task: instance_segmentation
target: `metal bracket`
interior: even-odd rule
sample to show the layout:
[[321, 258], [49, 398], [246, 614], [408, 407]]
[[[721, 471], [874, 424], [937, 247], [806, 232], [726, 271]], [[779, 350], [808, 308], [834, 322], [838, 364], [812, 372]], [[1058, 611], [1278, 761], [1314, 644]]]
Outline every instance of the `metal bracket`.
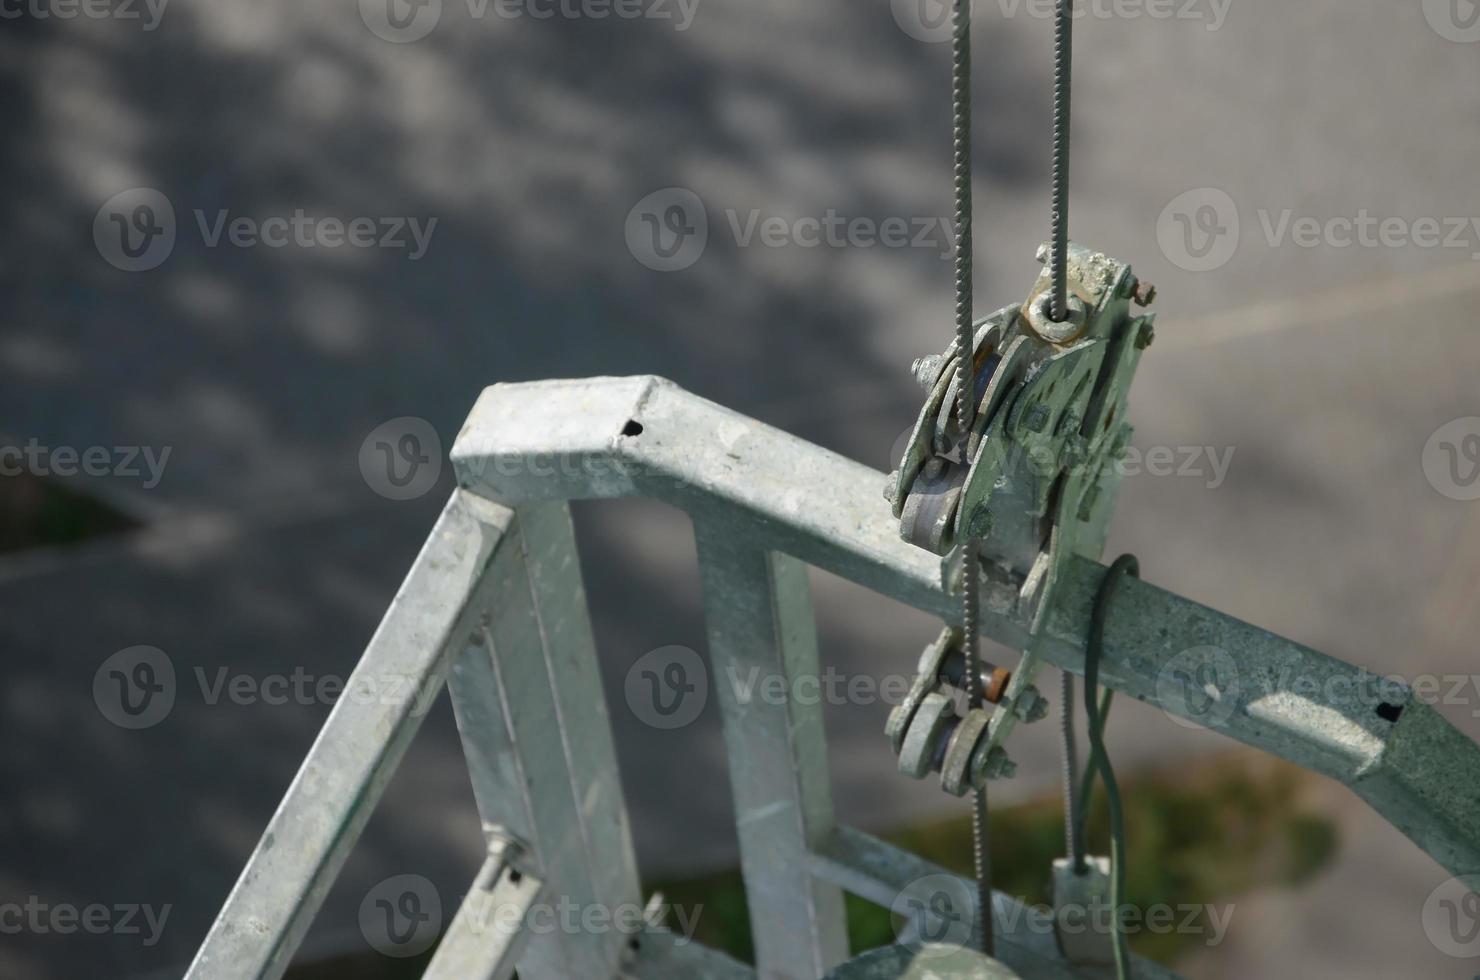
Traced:
[[[899, 467], [885, 485], [905, 540], [943, 556], [964, 539], [978, 543], [984, 558], [1018, 581], [1021, 613], [1034, 626], [999, 710], [992, 713], [980, 751], [981, 771], [1010, 772], [1000, 761], [1008, 735], [1019, 721], [1031, 719], [1042, 700], [1034, 684], [1043, 657], [1036, 640], [1064, 563], [1072, 554], [1096, 559], [1102, 550], [1119, 481], [1116, 462], [1131, 438], [1125, 408], [1130, 382], [1152, 334], [1152, 316], [1133, 316], [1130, 305], [1154, 294], [1141, 286], [1129, 266], [1072, 243], [1068, 253], [1069, 316], [1058, 324], [1047, 315], [1052, 282], [1045, 268], [1021, 307], [1009, 307], [982, 321], [974, 337], [972, 396], [979, 400], [974, 431], [963, 436], [957, 429], [959, 389], [954, 379], [960, 355], [954, 345], [942, 355], [917, 363], [917, 374], [931, 389]], [[1047, 259], [1047, 245], [1037, 253], [1040, 263]]]
[[423, 975], [423, 980], [510, 980], [529, 940], [524, 919], [543, 889], [540, 879], [515, 864], [523, 846], [502, 827], [484, 828], [489, 841], [488, 856]]

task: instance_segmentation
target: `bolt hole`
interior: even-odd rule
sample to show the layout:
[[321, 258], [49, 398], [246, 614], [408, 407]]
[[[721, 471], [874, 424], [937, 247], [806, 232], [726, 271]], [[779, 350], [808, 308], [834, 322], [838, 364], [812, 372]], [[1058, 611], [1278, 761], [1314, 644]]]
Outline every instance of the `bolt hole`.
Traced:
[[509, 876], [509, 879], [512, 884], [519, 884], [522, 880], [522, 873], [516, 869], [511, 869]]
[[628, 945], [629, 949], [634, 952], [638, 952], [641, 948], [641, 944], [639, 938], [634, 937], [629, 940]]
[[1379, 716], [1390, 723], [1396, 723], [1400, 718], [1404, 709], [1402, 706], [1389, 703], [1382, 703], [1377, 706], [1376, 711]]
[[643, 434], [644, 429], [643, 425], [635, 420], [628, 420], [622, 430], [622, 436], [633, 437]]

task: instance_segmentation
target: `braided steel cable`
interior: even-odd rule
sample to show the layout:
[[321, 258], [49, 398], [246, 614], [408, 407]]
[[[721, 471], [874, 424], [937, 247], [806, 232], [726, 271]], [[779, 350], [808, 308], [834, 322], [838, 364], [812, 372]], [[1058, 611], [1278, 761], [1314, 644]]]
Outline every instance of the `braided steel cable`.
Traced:
[[[970, 466], [970, 437], [975, 418], [975, 389], [972, 264], [973, 260], [972, 205], [970, 0], [955, 0], [952, 13], [952, 122], [954, 219], [956, 239], [954, 272], [955, 284], [955, 325], [957, 356], [957, 408], [962, 466]], [[968, 536], [962, 543], [962, 621], [965, 688], [969, 710], [981, 710], [983, 701], [978, 650], [979, 585], [980, 565], [977, 542]], [[972, 823], [973, 857], [977, 889], [977, 930], [983, 952], [990, 955], [994, 947], [992, 913], [987, 801], [984, 788], [973, 791]]]
[[1050, 273], [1052, 287], [1051, 318], [1056, 322], [1062, 322], [1068, 315], [1067, 266], [1068, 226], [1068, 191], [1070, 167], [1070, 113], [1072, 89], [1072, 41], [1073, 25], [1072, 0], [1059, 0], [1055, 20], [1051, 244]]

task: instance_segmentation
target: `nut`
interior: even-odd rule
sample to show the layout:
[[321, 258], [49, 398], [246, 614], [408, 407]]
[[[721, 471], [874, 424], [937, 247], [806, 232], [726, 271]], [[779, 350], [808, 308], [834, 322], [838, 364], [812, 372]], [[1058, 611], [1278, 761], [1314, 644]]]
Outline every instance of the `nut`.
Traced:
[[996, 747], [989, 751], [977, 753], [973, 762], [971, 783], [974, 788], [984, 788], [987, 782], [994, 779], [1013, 778], [1017, 769], [1016, 763], [1012, 762], [1002, 748]]
[[1028, 304], [1024, 310], [1025, 319], [1032, 332], [1045, 341], [1055, 344], [1065, 344], [1077, 338], [1087, 326], [1088, 310], [1084, 301], [1077, 296], [1068, 295], [1066, 315], [1062, 321], [1055, 321], [1051, 315], [1052, 297], [1049, 292], [1044, 292]]
[[911, 370], [917, 382], [926, 389], [931, 389], [939, 378], [941, 366], [944, 359], [941, 355], [934, 354], [916, 359], [913, 363]]
[[1028, 685], [1021, 693], [1014, 706], [1016, 715], [1025, 723], [1032, 723], [1043, 719], [1047, 715], [1049, 704], [1034, 685]]

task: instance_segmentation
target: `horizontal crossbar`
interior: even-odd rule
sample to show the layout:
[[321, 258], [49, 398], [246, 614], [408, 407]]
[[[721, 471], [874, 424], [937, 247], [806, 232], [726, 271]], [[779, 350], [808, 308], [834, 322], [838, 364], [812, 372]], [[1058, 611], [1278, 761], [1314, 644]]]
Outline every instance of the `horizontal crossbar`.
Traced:
[[[902, 541], [882, 492], [884, 474], [684, 391], [659, 377], [629, 377], [505, 384], [486, 388], [451, 453], [461, 487], [505, 504], [640, 496], [666, 501], [763, 548], [782, 552], [946, 619], [958, 615], [940, 559]], [[1480, 873], [1480, 747], [1398, 684], [1148, 584], [1129, 579], [1118, 587], [1107, 622], [1100, 676], [1105, 685], [1347, 784], [1456, 876]], [[1073, 558], [1063, 576], [1048, 623], [1044, 655], [1051, 664], [1081, 675], [1089, 612], [1105, 569], [1096, 562]], [[1017, 583], [991, 580], [982, 585], [983, 631], [994, 640], [1020, 649], [1028, 626], [1016, 611]]]

